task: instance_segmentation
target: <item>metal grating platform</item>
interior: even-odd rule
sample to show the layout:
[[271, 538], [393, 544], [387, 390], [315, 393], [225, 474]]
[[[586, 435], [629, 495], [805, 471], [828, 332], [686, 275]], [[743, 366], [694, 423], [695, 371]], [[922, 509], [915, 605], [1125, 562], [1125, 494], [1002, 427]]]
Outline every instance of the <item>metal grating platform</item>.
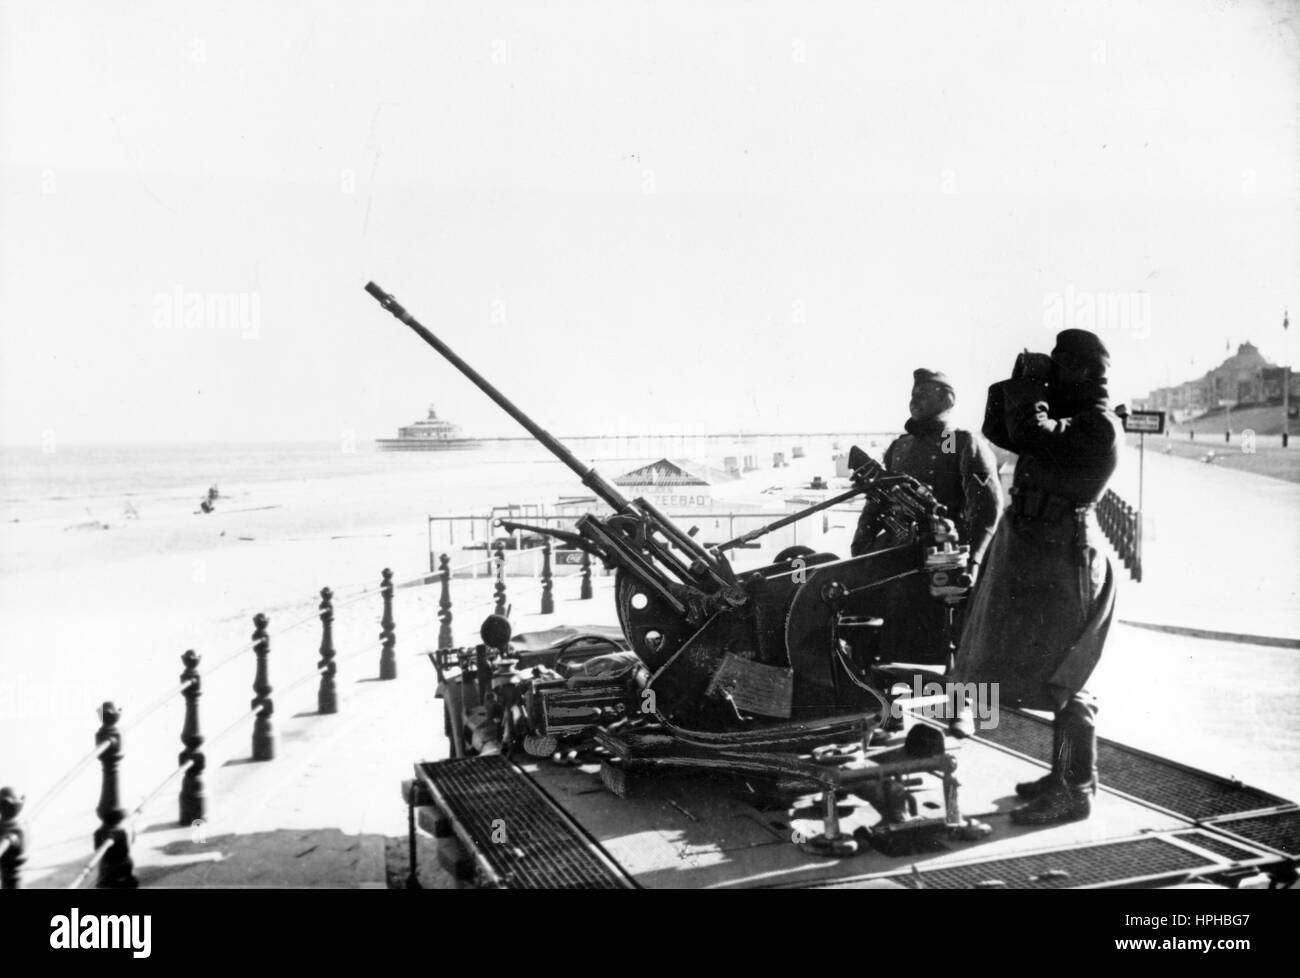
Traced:
[[635, 886], [596, 842], [587, 837], [522, 770], [502, 756], [477, 756], [418, 764], [417, 772], [429, 788], [439, 808], [452, 821], [462, 842], [468, 847], [499, 886], [514, 889], [605, 889], [628, 888]]
[[[1114, 742], [1098, 738], [1098, 770], [1102, 785], [1143, 802], [1194, 821], [1288, 805], [1289, 801], [1240, 783], [1178, 764]], [[979, 731], [978, 738], [1000, 747], [1018, 752], [1046, 764], [1051, 762], [1052, 733], [1051, 722], [1019, 711], [1003, 709], [996, 729]]]
[[1138, 838], [953, 866], [944, 866], [909, 874], [895, 874], [891, 877], [908, 888], [947, 889], [993, 888], [1021, 889], [1065, 889], [1113, 885], [1137, 880], [1148, 881], [1185, 876], [1195, 872], [1222, 869], [1223, 865], [1158, 836]]
[[1211, 824], [1214, 830], [1234, 835], [1250, 843], [1273, 850], [1294, 859], [1300, 857], [1300, 809], [1291, 808], [1286, 810], [1244, 817], [1215, 819]]
[[1192, 844], [1198, 847], [1214, 853], [1224, 858], [1238, 862], [1256, 860], [1261, 857], [1259, 852], [1243, 848], [1220, 836], [1199, 830], [1175, 833], [1175, 838]]

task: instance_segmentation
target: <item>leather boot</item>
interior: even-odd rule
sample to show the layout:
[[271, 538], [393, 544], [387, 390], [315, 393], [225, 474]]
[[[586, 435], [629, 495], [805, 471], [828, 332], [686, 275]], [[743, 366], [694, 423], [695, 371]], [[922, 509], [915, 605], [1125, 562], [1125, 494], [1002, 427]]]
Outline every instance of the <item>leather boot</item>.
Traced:
[[1011, 811], [1011, 821], [1024, 825], [1046, 825], [1087, 819], [1091, 813], [1091, 796], [1090, 785], [1076, 786], [1059, 782], [1026, 805]]
[[1053, 746], [1051, 755], [1052, 767], [1049, 773], [1033, 781], [1019, 783], [1015, 785], [1015, 794], [1026, 799], [1035, 799], [1063, 781], [1063, 758], [1062, 723], [1058, 716], [1053, 719]]
[[1090, 817], [1092, 797], [1096, 790], [1096, 734], [1091, 715], [1074, 711], [1068, 708], [1057, 715], [1054, 726], [1059, 731], [1060, 741], [1058, 753], [1060, 776], [1027, 805], [1012, 811], [1010, 819], [1018, 824], [1043, 825], [1082, 820]]
[[1093, 712], [1086, 708], [1076, 711], [1073, 703], [1066, 711], [1068, 719], [1067, 727], [1070, 747], [1067, 753], [1069, 763], [1065, 771], [1065, 779], [1069, 784], [1088, 789], [1091, 795], [1095, 796], [1098, 782], [1097, 761], [1097, 739]]

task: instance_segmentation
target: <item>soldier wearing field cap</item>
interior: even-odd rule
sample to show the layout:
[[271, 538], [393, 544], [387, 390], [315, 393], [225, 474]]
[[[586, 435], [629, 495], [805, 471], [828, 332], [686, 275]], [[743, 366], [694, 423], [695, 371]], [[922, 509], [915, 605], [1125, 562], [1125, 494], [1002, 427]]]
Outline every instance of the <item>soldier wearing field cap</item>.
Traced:
[[1041, 779], [1016, 785], [1016, 793], [1030, 802], [1012, 812], [1012, 820], [1024, 824], [1047, 824], [1088, 818], [1096, 782], [1096, 702], [1083, 688], [1100, 656], [1114, 612], [1115, 573], [1102, 545], [1094, 508], [1116, 466], [1120, 423], [1109, 407], [1107, 381], [1109, 353], [1096, 334], [1074, 328], [1059, 333], [1051, 356], [1025, 353], [1019, 357], [1011, 378], [990, 387], [983, 432], [990, 441], [1018, 456], [1010, 503], [988, 550], [982, 576], [966, 614], [953, 679], [963, 682], [998, 683], [1001, 703], [1054, 713], [1052, 771]]
[[[956, 525], [962, 543], [969, 545], [973, 576], [991, 540], [1001, 509], [1001, 492], [994, 455], [986, 442], [975, 433], [952, 426], [950, 416], [956, 402], [953, 385], [944, 373], [924, 368], [915, 370], [905, 434], [894, 440], [884, 453], [883, 464], [893, 474], [910, 475], [929, 487]], [[932, 598], [925, 575], [913, 575], [887, 586], [880, 650], [892, 661], [927, 664], [947, 664], [951, 641], [947, 608]], [[853, 557], [903, 543], [882, 530], [880, 508], [870, 501], [862, 512], [851, 548]]]

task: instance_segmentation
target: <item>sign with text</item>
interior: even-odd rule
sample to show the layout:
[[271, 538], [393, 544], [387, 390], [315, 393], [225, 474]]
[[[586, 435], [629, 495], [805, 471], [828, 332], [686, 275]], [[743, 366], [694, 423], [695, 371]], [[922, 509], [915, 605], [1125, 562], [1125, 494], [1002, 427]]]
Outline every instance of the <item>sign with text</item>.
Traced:
[[579, 550], [555, 550], [555, 557], [557, 565], [581, 565], [583, 556], [583, 552]]
[[1164, 411], [1143, 411], [1135, 410], [1129, 412], [1124, 419], [1124, 430], [1130, 433], [1163, 434], [1165, 429], [1165, 419], [1166, 415]]

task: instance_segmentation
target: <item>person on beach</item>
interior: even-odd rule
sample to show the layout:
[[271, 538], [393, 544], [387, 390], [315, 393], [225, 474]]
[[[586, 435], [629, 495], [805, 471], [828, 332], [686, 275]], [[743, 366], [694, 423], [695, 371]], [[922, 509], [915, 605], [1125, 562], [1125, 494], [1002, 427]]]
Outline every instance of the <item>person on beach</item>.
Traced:
[[1001, 702], [1054, 713], [1051, 773], [1035, 781], [1016, 785], [1016, 793], [1030, 803], [1011, 812], [1012, 821], [1022, 824], [1049, 824], [1088, 818], [1096, 785], [1096, 701], [1083, 689], [1102, 652], [1113, 614], [1116, 575], [1103, 547], [1094, 509], [1118, 463], [1119, 421], [1109, 407], [1107, 386], [1108, 352], [1096, 334], [1073, 328], [1059, 333], [1050, 359], [1040, 354], [1022, 354], [1010, 379], [991, 385], [982, 433], [994, 444], [1018, 455], [1010, 503], [995, 534], [968, 609], [952, 678], [958, 682], [998, 683]]
[[[954, 427], [949, 419], [955, 404], [955, 390], [945, 373], [926, 369], [915, 370], [905, 434], [894, 440], [884, 452], [884, 465], [891, 474], [910, 475], [930, 488], [956, 525], [961, 542], [970, 546], [971, 572], [973, 576], [993, 536], [1002, 502], [995, 457], [987, 443], [975, 433]], [[886, 586], [882, 651], [889, 661], [948, 665], [951, 642], [947, 607], [933, 600], [925, 575], [913, 575]], [[881, 507], [873, 500], [864, 506], [850, 550], [854, 557], [904, 543], [882, 532]]]

